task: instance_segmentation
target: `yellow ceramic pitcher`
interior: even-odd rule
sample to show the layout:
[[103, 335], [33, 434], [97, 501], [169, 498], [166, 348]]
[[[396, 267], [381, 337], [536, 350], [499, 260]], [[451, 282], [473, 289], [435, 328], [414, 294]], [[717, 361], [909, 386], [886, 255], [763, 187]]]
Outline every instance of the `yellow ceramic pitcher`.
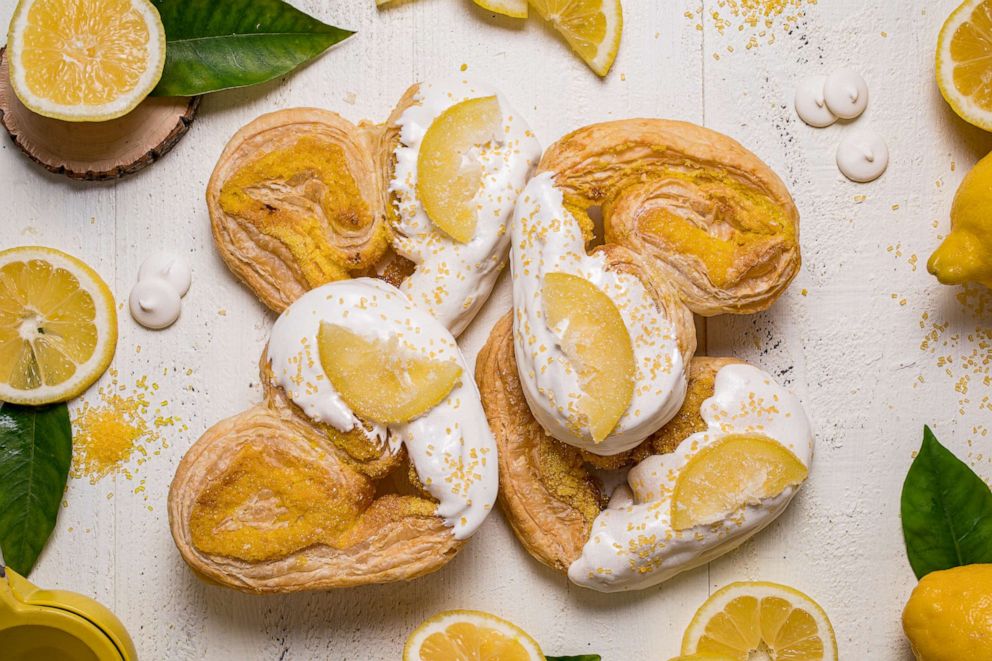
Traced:
[[0, 555], [0, 650], [5, 661], [136, 661], [137, 657], [133, 643], [124, 627], [112, 612], [91, 598], [76, 593], [41, 589], [4, 565]]

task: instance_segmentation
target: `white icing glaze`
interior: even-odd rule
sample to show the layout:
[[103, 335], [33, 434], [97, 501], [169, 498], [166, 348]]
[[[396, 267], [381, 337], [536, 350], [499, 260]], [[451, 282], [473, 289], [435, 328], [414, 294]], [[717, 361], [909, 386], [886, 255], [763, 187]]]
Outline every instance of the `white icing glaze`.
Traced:
[[142, 264], [139, 269], [138, 276], [139, 281], [152, 277], [160, 277], [172, 285], [181, 298], [186, 295], [191, 285], [191, 270], [187, 262], [173, 253], [165, 251], [158, 251], [150, 255]]
[[[513, 281], [515, 356], [524, 393], [535, 418], [554, 438], [600, 455], [612, 455], [634, 447], [667, 422], [679, 409], [686, 390], [685, 372], [674, 325], [661, 315], [643, 283], [633, 275], [606, 270], [606, 258], [600, 254], [587, 255], [580, 226], [563, 206], [562, 193], [555, 187], [550, 173], [542, 173], [531, 180], [517, 202], [511, 229], [511, 266]], [[598, 445], [593, 441], [587, 426], [575, 418], [582, 395], [578, 374], [560, 347], [560, 339], [545, 322], [542, 301], [543, 276], [551, 272], [564, 272], [584, 278], [606, 293], [618, 308], [631, 337], [636, 365], [635, 386], [631, 403], [611, 434]]]
[[845, 177], [855, 182], [866, 183], [874, 180], [881, 176], [887, 168], [889, 160], [889, 155], [886, 143], [878, 134], [867, 130], [854, 130], [847, 134], [838, 147], [836, 157], [838, 167]]
[[[396, 195], [398, 218], [394, 225], [396, 251], [417, 265], [415, 272], [401, 284], [401, 288], [414, 302], [428, 310], [456, 336], [467, 326], [487, 299], [505, 261], [508, 245], [506, 226], [516, 198], [541, 155], [541, 148], [523, 118], [512, 109], [504, 97], [486, 84], [460, 77], [436, 84], [422, 83], [417, 96], [418, 105], [410, 106], [397, 121], [401, 128], [400, 143], [395, 152], [396, 164], [389, 190]], [[450, 107], [467, 99], [496, 95], [503, 115], [501, 143], [472, 154], [482, 165], [482, 186], [476, 197], [479, 213], [476, 234], [468, 244], [458, 243], [433, 225], [417, 198], [417, 160], [424, 135], [435, 119]]]
[[850, 68], [842, 68], [832, 73], [825, 79], [822, 93], [825, 102], [830, 111], [838, 117], [845, 119], [853, 119], [861, 115], [867, 107], [869, 96], [867, 84], [858, 72]]
[[172, 325], [179, 318], [181, 310], [180, 296], [176, 289], [167, 281], [158, 277], [153, 277], [140, 280], [133, 288], [129, 296], [129, 308], [132, 316], [138, 323], [147, 328], [155, 330], [162, 329]]
[[828, 126], [837, 121], [837, 116], [833, 114], [827, 106], [824, 97], [824, 84], [826, 80], [825, 76], [819, 75], [806, 78], [800, 82], [796, 90], [794, 103], [797, 114], [801, 120], [810, 126], [820, 128]]
[[189, 265], [173, 253], [166, 251], [158, 251], [150, 255], [139, 268], [138, 281], [129, 295], [129, 307], [132, 317], [140, 324], [150, 329], [162, 329], [172, 325], [179, 318], [181, 311], [181, 298], [189, 291], [192, 275]]
[[730, 434], [757, 433], [770, 437], [785, 446], [808, 468], [812, 460], [813, 434], [807, 417], [797, 397], [774, 382], [770, 375], [750, 365], [734, 364], [723, 367], [717, 374], [713, 396], [702, 403], [701, 414], [708, 428], [685, 439], [673, 453], [651, 456], [632, 468], [628, 475], [629, 487], [616, 490], [608, 506], [596, 519], [582, 554], [569, 568], [568, 576], [575, 584], [607, 592], [645, 588], [664, 581], [678, 573], [703, 564], [735, 548], [775, 519], [788, 505], [799, 487], [790, 487], [778, 495], [729, 514], [720, 522], [677, 532], [671, 526], [671, 496], [680, 472], [690, 458], [703, 448]]
[[330, 283], [307, 292], [282, 313], [273, 326], [268, 347], [268, 355], [275, 383], [312, 419], [347, 433], [361, 423], [330, 383], [322, 369], [317, 347], [317, 337], [321, 321], [331, 321], [369, 338], [385, 340], [397, 336], [405, 349], [439, 360], [456, 360], [463, 370], [461, 381], [438, 406], [408, 423], [374, 427], [369, 436], [381, 443], [388, 443], [390, 451], [396, 452], [404, 444], [414, 468], [427, 490], [439, 501], [437, 512], [460, 540], [471, 535], [487, 516], [495, 500], [498, 486], [496, 445], [481, 405], [480, 396], [471, 372], [452, 335], [437, 320], [394, 287], [377, 279], [361, 278]]

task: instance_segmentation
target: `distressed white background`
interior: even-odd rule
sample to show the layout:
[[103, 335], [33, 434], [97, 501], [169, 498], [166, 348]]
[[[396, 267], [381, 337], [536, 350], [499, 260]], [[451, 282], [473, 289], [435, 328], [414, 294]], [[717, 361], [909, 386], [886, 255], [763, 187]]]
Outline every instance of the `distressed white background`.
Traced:
[[[776, 22], [775, 43], [745, 48], [756, 28], [717, 30], [713, 22], [684, 14], [720, 10], [716, 0], [625, 0], [625, 27], [620, 54], [609, 78], [600, 82], [536, 17], [524, 22], [493, 17], [465, 0], [413, 0], [378, 12], [370, 0], [294, 2], [327, 22], [356, 29], [358, 34], [313, 64], [279, 82], [207, 97], [190, 132], [167, 157], [142, 173], [115, 184], [76, 184], [31, 165], [6, 139], [0, 141], [0, 248], [21, 244], [52, 245], [83, 257], [107, 279], [119, 301], [125, 300], [142, 259], [154, 248], [175, 248], [192, 262], [195, 278], [179, 323], [162, 333], [143, 330], [122, 311], [115, 368], [126, 386], [147, 374], [189, 429], [165, 429], [170, 447], [135, 469], [135, 479], [73, 480], [56, 530], [32, 577], [37, 583], [92, 594], [116, 611], [128, 627], [143, 659], [398, 659], [408, 631], [441, 608], [478, 608], [506, 616], [531, 631], [548, 653], [600, 652], [609, 661], [637, 658], [664, 660], [677, 653], [682, 631], [708, 593], [734, 580], [763, 579], [790, 583], [816, 597], [832, 617], [845, 659], [910, 659], [898, 619], [914, 580], [903, 551], [898, 516], [899, 489], [925, 423], [987, 478], [992, 474], [984, 425], [992, 425], [986, 397], [989, 349], [974, 331], [992, 326], [992, 312], [980, 319], [925, 273], [925, 259], [939, 240], [955, 187], [968, 168], [992, 146], [989, 136], [962, 123], [944, 106], [933, 81], [933, 52], [938, 28], [957, 0], [868, 3], [858, 0], [820, 0], [787, 32]], [[738, 551], [656, 588], [632, 594], [604, 595], [580, 589], [533, 561], [518, 545], [499, 514], [493, 514], [467, 549], [442, 571], [416, 582], [316, 594], [254, 597], [200, 583], [180, 560], [167, 530], [165, 499], [170, 480], [181, 455], [208, 426], [260, 399], [255, 362], [274, 318], [228, 273], [212, 247], [203, 193], [215, 160], [232, 132], [262, 112], [298, 105], [328, 107], [351, 119], [384, 118], [410, 82], [456, 72], [462, 64], [501, 87], [546, 145], [580, 125], [613, 118], [652, 116], [693, 120], [736, 137], [771, 164], [791, 188], [802, 214], [803, 273], [769, 313], [709, 322], [709, 352], [742, 356], [776, 373], [803, 397], [818, 431], [817, 454], [809, 483], [782, 519]], [[856, 125], [878, 130], [889, 143], [893, 163], [881, 181], [861, 186], [843, 180], [834, 166], [834, 148], [850, 125], [813, 130], [796, 119], [790, 105], [797, 80], [843, 65], [862, 70], [871, 88], [871, 107]], [[470, 360], [510, 301], [506, 278], [462, 341]], [[16, 2], [0, 0], [0, 25], [6, 25]], [[921, 345], [934, 322], [941, 324], [929, 346]], [[148, 502], [132, 490], [145, 478]]]

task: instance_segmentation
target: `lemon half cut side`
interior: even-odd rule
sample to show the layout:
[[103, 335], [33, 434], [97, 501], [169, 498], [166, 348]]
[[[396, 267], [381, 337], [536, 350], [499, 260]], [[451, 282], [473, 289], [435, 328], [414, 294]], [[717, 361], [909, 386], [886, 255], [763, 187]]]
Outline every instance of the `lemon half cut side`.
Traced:
[[159, 13], [149, 0], [20, 0], [13, 14], [7, 39], [11, 83], [17, 96], [26, 107], [39, 115], [72, 122], [104, 121], [125, 115], [132, 110], [154, 89], [161, 77], [165, 63], [166, 37]]
[[38, 405], [67, 400], [80, 394], [102, 375], [111, 362], [117, 343], [117, 318], [113, 296], [106, 284], [94, 270], [75, 257], [54, 249], [36, 246], [24, 246], [0, 252], [0, 400], [16, 404]]

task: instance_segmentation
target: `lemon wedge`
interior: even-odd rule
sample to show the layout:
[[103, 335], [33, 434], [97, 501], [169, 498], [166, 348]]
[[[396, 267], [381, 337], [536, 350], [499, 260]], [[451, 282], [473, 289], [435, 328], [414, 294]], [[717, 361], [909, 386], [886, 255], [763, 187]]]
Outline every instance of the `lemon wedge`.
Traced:
[[836, 661], [838, 657], [836, 638], [831, 624], [824, 610], [812, 599], [794, 588], [769, 582], [737, 582], [729, 585], [716, 592], [698, 609], [684, 635], [681, 649], [682, 655], [698, 655], [689, 658], [705, 659], [708, 655], [742, 661], [755, 658], [786, 659], [793, 661]]
[[165, 61], [166, 37], [158, 11], [149, 0], [20, 0], [13, 14], [8, 35], [8, 48], [11, 82], [15, 92], [24, 105], [37, 114], [67, 121], [102, 121], [121, 116], [131, 111], [151, 92], [161, 77]]
[[541, 17], [550, 22], [585, 63], [600, 76], [606, 76], [613, 64], [618, 52], [621, 38], [623, 21], [620, 0], [529, 0], [531, 4]]
[[402, 661], [477, 661], [481, 659], [489, 659], [503, 661], [544, 661], [545, 657], [537, 643], [524, 631], [508, 621], [485, 612], [465, 610], [444, 611], [425, 621], [411, 634], [406, 643]]
[[687, 530], [696, 526], [717, 522], [748, 504], [758, 504], [762, 500], [776, 496], [789, 487], [802, 483], [808, 475], [808, 469], [793, 453], [776, 441], [760, 435], [737, 434], [724, 437], [693, 455], [679, 473], [672, 497], [672, 525], [675, 530]]
[[519, 18], [526, 18], [528, 15], [528, 9], [527, 0], [472, 0], [476, 5], [487, 10], [510, 17]]
[[429, 411], [445, 399], [461, 377], [462, 369], [455, 361], [432, 360], [419, 357], [400, 345], [395, 336], [387, 341], [366, 338], [344, 327], [322, 321], [318, 334], [318, 347], [321, 364], [333, 387], [349, 407], [363, 419], [382, 424], [404, 423]]
[[117, 317], [112, 293], [97, 273], [77, 258], [57, 250], [34, 245], [0, 251], [0, 401], [21, 404], [37, 405], [66, 400], [79, 395], [103, 374], [113, 357], [117, 339]]
[[467, 244], [474, 237], [478, 218], [476, 199], [482, 185], [482, 166], [477, 153], [473, 155], [472, 151], [482, 149], [498, 138], [502, 122], [502, 116], [497, 96], [490, 96], [465, 100], [448, 108], [435, 119], [425, 134], [418, 153], [417, 174], [418, 197], [426, 213], [434, 225], [458, 242]]
[[635, 361], [631, 338], [622, 316], [611, 299], [601, 290], [586, 279], [566, 273], [554, 272], [545, 275], [541, 289], [546, 324], [559, 335], [563, 352], [577, 370], [584, 396], [579, 404], [594, 442], [599, 443], [611, 433], [630, 404], [634, 391]]
[[966, 0], [946, 20], [939, 34], [936, 55], [936, 74], [938, 86], [943, 96], [956, 114], [966, 121], [983, 129], [992, 131], [992, 0]]

